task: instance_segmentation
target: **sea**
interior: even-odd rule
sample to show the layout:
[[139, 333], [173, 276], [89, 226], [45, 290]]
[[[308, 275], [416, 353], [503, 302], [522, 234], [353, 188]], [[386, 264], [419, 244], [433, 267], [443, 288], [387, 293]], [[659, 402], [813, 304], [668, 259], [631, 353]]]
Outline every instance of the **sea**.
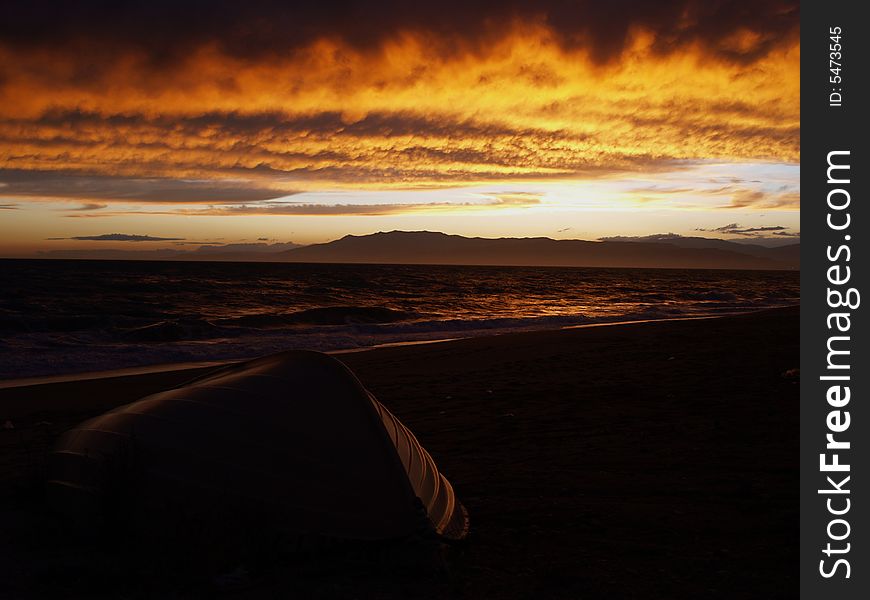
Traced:
[[799, 304], [799, 273], [790, 271], [751, 271], [640, 269], [256, 263], [37, 260], [0, 260], [0, 379], [30, 378], [165, 364], [242, 359], [290, 349], [336, 351], [399, 343], [437, 340], [602, 323], [730, 314]]

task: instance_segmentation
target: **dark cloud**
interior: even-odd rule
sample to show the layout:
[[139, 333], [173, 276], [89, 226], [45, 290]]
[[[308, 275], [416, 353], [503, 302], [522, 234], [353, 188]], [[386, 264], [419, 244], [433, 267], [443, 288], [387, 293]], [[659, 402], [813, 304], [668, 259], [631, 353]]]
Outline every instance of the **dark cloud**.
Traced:
[[773, 235], [793, 237], [799, 236], [799, 234], [789, 233], [788, 227], [778, 226], [744, 227], [736, 223], [731, 223], [720, 227], [709, 229], [698, 228], [696, 231], [721, 233], [749, 237], [759, 237], [767, 235]]
[[[797, 87], [782, 83], [797, 80], [799, 3], [785, 0], [483, 0], [479, 2], [302, 2], [205, 0], [141, 2], [10, 0], [0, 4], [0, 153], [4, 158], [0, 181], [9, 197], [67, 198], [95, 204], [114, 201], [245, 205], [336, 183], [411, 188], [550, 178], [591, 177], [614, 172], [650, 171], [697, 159], [799, 161], [800, 138]], [[737, 197], [735, 207], [757, 201]]]
[[[68, 199], [169, 203], [235, 203], [265, 200], [293, 194], [292, 191], [283, 192], [257, 187], [256, 183], [247, 181], [212, 179], [207, 181], [163, 178], [138, 178], [115, 176], [90, 175], [66, 171], [34, 171], [7, 169], [0, 169], [0, 182], [4, 183], [3, 194], [12, 197], [57, 198]], [[98, 202], [88, 202], [74, 211], [91, 211], [104, 208], [105, 204]]]
[[286, 112], [268, 111], [252, 113], [241, 113], [237, 111], [212, 111], [200, 114], [174, 115], [147, 115], [131, 112], [108, 114], [89, 111], [52, 109], [31, 121], [9, 119], [7, 123], [18, 126], [30, 124], [69, 131], [89, 131], [107, 126], [120, 131], [134, 131], [153, 130], [205, 138], [247, 137], [268, 135], [268, 141], [281, 140], [283, 136], [303, 134], [332, 140], [336, 135], [358, 138], [422, 135], [433, 137], [486, 137], [542, 135], [551, 135], [558, 139], [568, 139], [579, 141], [580, 137], [557, 131], [521, 129], [497, 122], [449, 119], [441, 114], [436, 118], [407, 111], [386, 112], [380, 111], [371, 112], [355, 120], [348, 120], [347, 116], [338, 111], [327, 111], [310, 114], [294, 114]]
[[101, 210], [107, 207], [107, 204], [93, 203], [87, 203], [78, 207], [72, 208], [68, 210], [80, 212], [87, 211]]
[[0, 204], [0, 210], [15, 210], [19, 209], [19, 206], [15, 204]]
[[[585, 48], [601, 63], [621, 53], [632, 30], [640, 27], [655, 34], [654, 48], [663, 54], [693, 43], [726, 60], [750, 62], [798, 34], [799, 10], [797, 1], [771, 0], [609, 0], [486, 0], [470, 3], [463, 0], [412, 3], [400, 0], [308, 2], [202, 0], [141, 2], [8, 0], [0, 8], [0, 43], [19, 48], [48, 47], [75, 49], [79, 57], [91, 57], [90, 69], [74, 73], [78, 77], [98, 77], [105, 57], [121, 51], [146, 55], [154, 69], [167, 68], [176, 60], [205, 45], [216, 45], [227, 55], [244, 59], [262, 59], [292, 52], [322, 38], [338, 39], [357, 50], [376, 51], [398, 35], [415, 34], [427, 38], [429, 45], [443, 53], [478, 50], [486, 47], [517, 23], [536, 24], [551, 29], [559, 44], [568, 49]], [[741, 30], [755, 33], [747, 39], [734, 38]]]
[[107, 214], [113, 216], [139, 214], [196, 215], [228, 216], [245, 215], [336, 216], [371, 216], [401, 214], [417, 212], [433, 212], [460, 209], [468, 210], [481, 209], [523, 208], [540, 204], [540, 194], [525, 192], [507, 192], [489, 196], [488, 201], [475, 203], [464, 202], [396, 203], [370, 204], [326, 204], [277, 201], [234, 205], [217, 205], [204, 208], [182, 208], [160, 212], [120, 211]]
[[[62, 111], [54, 109], [34, 119], [8, 119], [0, 122], [0, 145], [32, 146], [47, 154], [72, 150], [83, 153], [109, 145], [116, 150], [129, 150], [125, 156], [141, 164], [144, 151], [164, 157], [173, 155], [173, 164], [189, 149], [192, 139], [198, 143], [200, 152], [207, 149], [224, 156], [243, 156], [246, 162], [259, 161], [259, 168], [281, 171], [280, 165], [297, 160], [315, 164], [350, 163], [361, 160], [359, 143], [375, 139], [370, 153], [392, 151], [395, 138], [421, 140], [420, 144], [402, 147], [400, 158], [405, 162], [482, 164], [503, 165], [516, 164], [518, 158], [541, 146], [553, 147], [594, 142], [590, 135], [558, 130], [524, 127], [486, 119], [458, 119], [443, 115], [428, 116], [405, 111], [377, 111], [351, 122], [339, 112], [329, 111], [313, 114], [293, 114], [274, 112], [247, 113], [214, 111], [196, 115], [147, 115], [139, 113], [105, 114], [75, 110]], [[304, 151], [302, 145], [310, 145], [315, 139], [330, 145], [330, 150]], [[461, 147], [457, 142], [486, 139], [490, 147], [480, 148]], [[492, 147], [502, 141], [500, 150]]]
[[[17, 148], [0, 175], [0, 182], [7, 181], [10, 195], [169, 202], [240, 203], [273, 198], [292, 192], [281, 189], [293, 181], [368, 182], [403, 182], [406, 187], [422, 181], [498, 180], [598, 175], [619, 170], [673, 168], [674, 160], [687, 151], [680, 145], [686, 140], [703, 144], [705, 153], [730, 157], [738, 147], [754, 157], [798, 156], [800, 129], [786, 124], [767, 127], [743, 126], [729, 122], [728, 113], [716, 113], [718, 102], [700, 103], [695, 118], [670, 106], [658, 107], [652, 99], [635, 102], [635, 110], [659, 115], [640, 117], [627, 107], [607, 116], [607, 128], [595, 133], [533, 127], [493, 116], [463, 118], [442, 114], [420, 114], [409, 111], [373, 111], [352, 120], [338, 110], [312, 113], [213, 111], [197, 114], [106, 113], [52, 108], [36, 117], [0, 120], [0, 145]], [[627, 153], [609, 143], [612, 135], [625, 129], [632, 133], [623, 136], [623, 143], [656, 151]], [[207, 173], [210, 183], [178, 178], [178, 172]], [[282, 181], [280, 191], [238, 179]], [[663, 132], [671, 132], [678, 144], [661, 144]], [[681, 191], [658, 188], [638, 191], [675, 194]], [[68, 164], [75, 164], [80, 171], [51, 171]], [[88, 176], [107, 171], [113, 174], [97, 178]], [[712, 126], [696, 119], [713, 120]]]
[[650, 241], [655, 242], [679, 240], [685, 238], [682, 235], [674, 233], [665, 233], [661, 234], [653, 234], [645, 236], [614, 236], [598, 238], [602, 241], [634, 241], [639, 242]]
[[[98, 112], [52, 109], [33, 119], [8, 119], [0, 123], [0, 142], [31, 145], [43, 149], [110, 145], [146, 150], [179, 152], [187, 148], [191, 139], [203, 142], [232, 141], [232, 152], [269, 160], [296, 158], [319, 161], [347, 161], [353, 156], [338, 150], [309, 153], [295, 151], [271, 152], [265, 147], [290, 146], [302, 139], [323, 141], [403, 138], [413, 136], [422, 139], [466, 140], [479, 139], [508, 142], [518, 151], [536, 146], [552, 147], [561, 145], [602, 142], [592, 135], [557, 129], [531, 128], [480, 117], [461, 119], [441, 114], [435, 116], [403, 111], [375, 111], [351, 122], [342, 112], [328, 111], [312, 114], [295, 114], [271, 111], [244, 114], [237, 111], [212, 111], [200, 114], [182, 114], [156, 115], [131, 112], [103, 114]], [[731, 124], [726, 128], [721, 124], [732, 117], [728, 103], [712, 101], [692, 107], [666, 103], [655, 107], [656, 116], [633, 114], [645, 108], [643, 101], [634, 100], [631, 105], [615, 103], [608, 119], [612, 122], [620, 121], [635, 131], [678, 127], [680, 137], [703, 137], [711, 143], [723, 145], [731, 141], [763, 140], [796, 150], [799, 143], [799, 127], [788, 125], [762, 127]], [[506, 163], [517, 160], [510, 147], [501, 150], [501, 155], [490, 147], [486, 151], [453, 147], [444, 148], [425, 146], [404, 149], [405, 156], [419, 160]], [[768, 115], [759, 107], [741, 104], [740, 115], [768, 116], [771, 123], [782, 119], [782, 113], [770, 109]], [[586, 103], [589, 98], [574, 98], [567, 104]], [[711, 124], [710, 115], [717, 116]]]
[[113, 233], [111, 234], [106, 234], [86, 236], [77, 236], [62, 238], [46, 238], [49, 240], [67, 240], [90, 241], [113, 241], [136, 242], [169, 241], [184, 240], [184, 238], [162, 237], [158, 237], [147, 235]]
[[[0, 146], [30, 147], [30, 155], [20, 151], [15, 159], [28, 168], [0, 170], [0, 182], [6, 182], [9, 196], [26, 196], [162, 202], [240, 203], [270, 199], [293, 193], [259, 186], [250, 180], [295, 181], [367, 182], [402, 181], [408, 188], [415, 182], [520, 179], [601, 174], [624, 168], [663, 169], [670, 156], [652, 156], [638, 151], [628, 156], [616, 151], [578, 152], [597, 143], [587, 134], [523, 127], [495, 121], [428, 117], [407, 112], [374, 112], [350, 123], [336, 111], [311, 115], [292, 115], [270, 112], [245, 115], [234, 112], [213, 112], [201, 115], [150, 116], [134, 113], [102, 115], [97, 113], [54, 110], [34, 120], [0, 120]], [[208, 171], [211, 182], [166, 177], [179, 171]], [[51, 171], [59, 161], [91, 166], [80, 171]], [[101, 170], [153, 175], [149, 177], [93, 176]], [[44, 161], [45, 169], [33, 169], [33, 161]], [[195, 144], [196, 154], [188, 151]]]

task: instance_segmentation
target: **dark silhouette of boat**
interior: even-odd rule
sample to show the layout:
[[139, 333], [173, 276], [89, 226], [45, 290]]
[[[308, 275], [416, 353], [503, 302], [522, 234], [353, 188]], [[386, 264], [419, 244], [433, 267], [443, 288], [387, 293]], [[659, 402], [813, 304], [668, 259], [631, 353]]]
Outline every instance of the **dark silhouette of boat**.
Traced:
[[254, 520], [289, 540], [389, 540], [423, 535], [452, 541], [465, 537], [469, 520], [452, 487], [414, 435], [368, 391], [340, 361], [319, 352], [291, 351], [230, 366], [174, 389], [148, 396], [80, 424], [62, 436], [50, 461], [49, 495], [57, 508], [87, 524], [110, 514], [146, 529], [191, 520], [207, 527], [220, 527], [229, 519]]

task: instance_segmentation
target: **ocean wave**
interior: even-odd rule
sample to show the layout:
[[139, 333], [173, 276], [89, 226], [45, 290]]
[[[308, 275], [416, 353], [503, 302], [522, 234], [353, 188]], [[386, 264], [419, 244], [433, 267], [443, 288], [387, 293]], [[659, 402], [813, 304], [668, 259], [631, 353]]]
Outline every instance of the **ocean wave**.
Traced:
[[382, 265], [311, 265], [219, 263], [67, 263], [63, 261], [5, 262], [0, 287], [0, 379], [110, 369], [161, 363], [245, 358], [296, 347], [325, 351], [368, 347], [386, 343], [431, 340], [602, 323], [730, 313], [799, 303], [799, 274], [790, 272], [762, 273], [747, 272], [459, 267], [417, 267]]
[[454, 318], [425, 320], [387, 324], [377, 324], [359, 325], [353, 329], [358, 333], [380, 334], [449, 333], [456, 334], [471, 331], [512, 330], [534, 328], [556, 328], [592, 322], [590, 317], [580, 314], [571, 315], [554, 315], [523, 317], [478, 318], [458, 319]]
[[312, 308], [285, 314], [256, 314], [213, 320], [212, 324], [228, 327], [242, 327], [260, 329], [272, 329], [302, 325], [345, 325], [383, 323], [389, 323], [420, 318], [418, 313], [403, 311], [377, 306], [331, 306], [327, 307]]
[[116, 332], [116, 337], [121, 340], [132, 342], [165, 342], [214, 338], [220, 334], [220, 330], [205, 319], [189, 319], [187, 320], [163, 321], [129, 329], [124, 329]]
[[737, 301], [741, 298], [738, 295], [731, 292], [721, 291], [693, 291], [681, 294], [682, 297], [689, 300], [714, 301], [723, 301], [732, 302]]
[[[304, 349], [330, 351], [365, 348], [385, 344], [429, 341], [527, 331], [552, 329], [600, 323], [652, 320], [693, 316], [674, 308], [649, 308], [625, 313], [594, 317], [579, 314], [514, 318], [423, 320], [404, 322], [274, 328], [237, 328], [234, 336], [213, 337], [224, 330], [218, 328], [195, 331], [176, 323], [160, 323], [127, 331], [123, 340], [102, 339], [95, 333], [85, 337], [68, 334], [33, 334], [16, 338], [4, 348], [0, 344], [0, 379], [116, 369], [156, 364], [244, 359], [290, 349]], [[721, 312], [735, 312], [710, 310], [704, 314], [711, 316]]]

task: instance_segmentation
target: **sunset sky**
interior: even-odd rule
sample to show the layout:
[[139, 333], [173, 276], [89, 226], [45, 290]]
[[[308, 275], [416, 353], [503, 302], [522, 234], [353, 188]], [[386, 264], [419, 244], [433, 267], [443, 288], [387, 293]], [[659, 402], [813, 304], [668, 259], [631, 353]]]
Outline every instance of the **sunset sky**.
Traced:
[[[51, 249], [105, 247], [138, 249], [249, 241], [310, 243], [383, 230], [435, 230], [474, 236], [541, 236], [590, 239], [663, 233], [744, 239], [759, 235], [794, 239], [799, 232], [800, 60], [798, 2], [635, 1], [363, 3], [193, 2], [12, 2], [0, 7], [0, 255], [13, 256]], [[129, 241], [76, 240], [113, 233], [164, 239]]]

